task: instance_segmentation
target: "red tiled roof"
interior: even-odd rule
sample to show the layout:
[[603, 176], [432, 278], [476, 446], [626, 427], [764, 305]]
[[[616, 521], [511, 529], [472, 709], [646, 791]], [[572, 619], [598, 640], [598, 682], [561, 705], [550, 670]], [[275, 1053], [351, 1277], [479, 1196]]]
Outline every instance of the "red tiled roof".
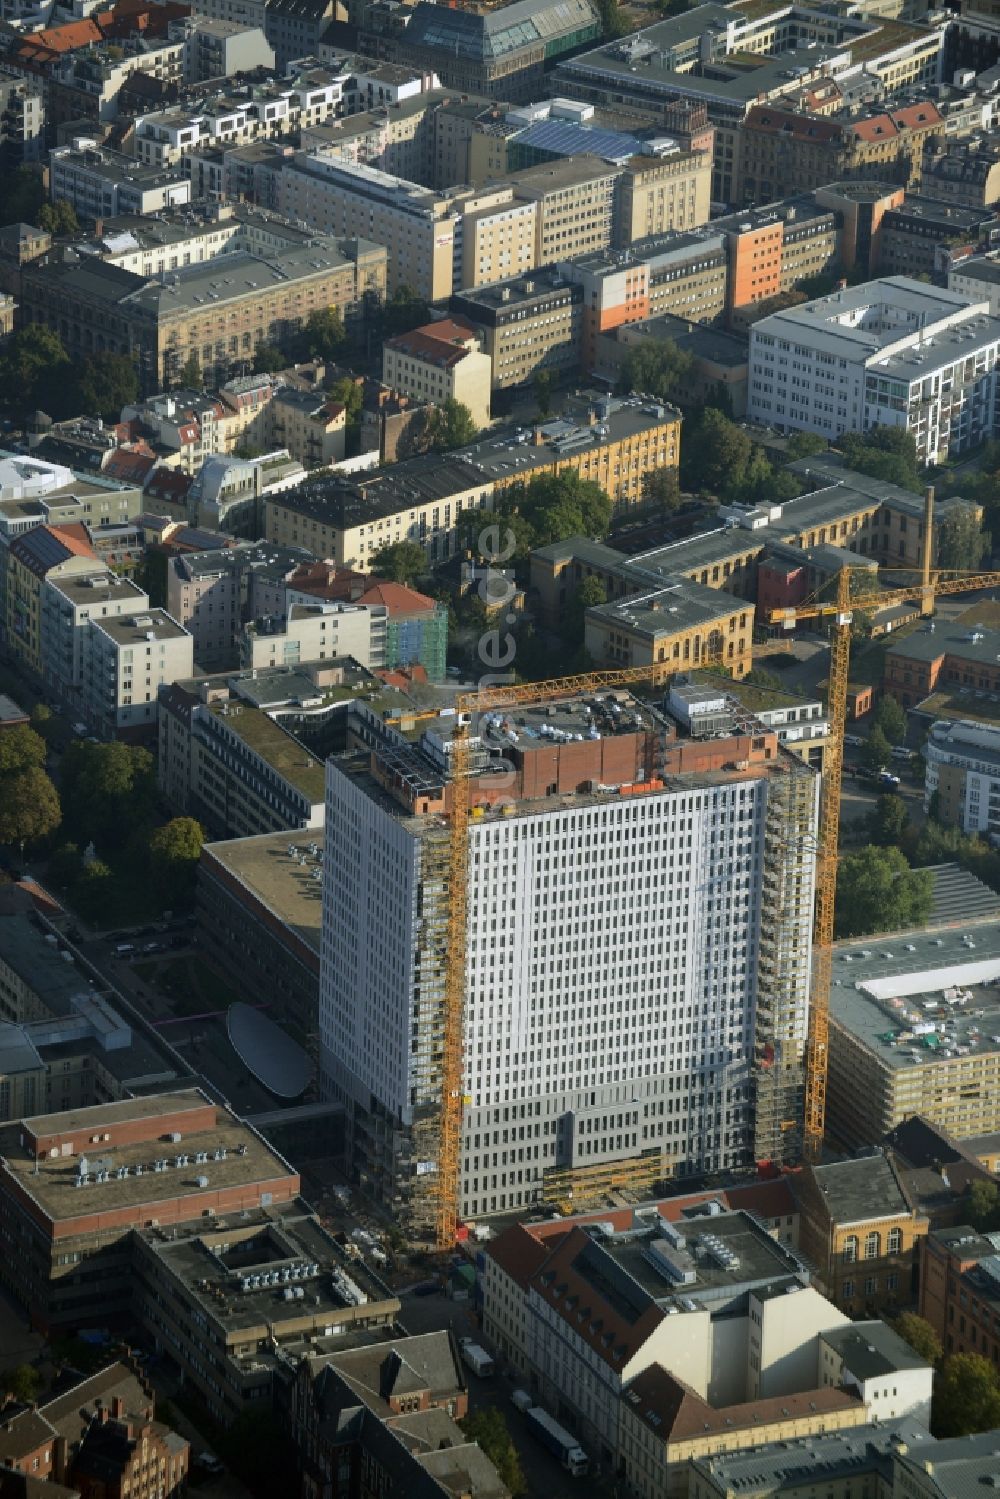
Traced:
[[624, 1397], [628, 1407], [666, 1443], [688, 1440], [715, 1432], [754, 1428], [772, 1421], [810, 1417], [847, 1410], [863, 1410], [861, 1399], [838, 1388], [824, 1387], [715, 1409], [691, 1387], [658, 1364], [651, 1364], [630, 1383]]
[[592, 1238], [580, 1227], [573, 1227], [552, 1250], [543, 1267], [531, 1277], [531, 1287], [607, 1365], [620, 1372], [665, 1319], [667, 1315], [648, 1294], [646, 1304], [634, 1319], [629, 1319], [611, 1302], [603, 1297], [598, 1287], [575, 1269], [575, 1261], [584, 1251], [595, 1247]]
[[418, 330], [386, 341], [385, 347], [414, 357], [437, 366], [450, 368], [456, 365], [467, 356], [468, 350], [442, 339], [430, 336]]
[[870, 143], [880, 140], [887, 140], [898, 136], [898, 131], [894, 122], [888, 114], [883, 114], [866, 119], [853, 122], [847, 126], [850, 133], [858, 139]]
[[943, 123], [943, 118], [934, 104], [928, 101], [905, 106], [900, 109], [890, 111], [893, 119], [898, 126], [911, 129], [921, 126], [930, 126]]
[[434, 321], [420, 327], [414, 331], [420, 334], [442, 341], [450, 343], [457, 341], [466, 342], [477, 337], [475, 330], [472, 326], [459, 320], [448, 318]]
[[390, 581], [375, 581], [356, 602], [362, 605], [384, 605], [391, 615], [408, 614], [432, 612], [437, 606], [435, 600], [399, 583]]
[[800, 140], [811, 140], [817, 143], [828, 142], [840, 138], [842, 132], [839, 124], [812, 115], [777, 109], [767, 106], [755, 106], [748, 111], [746, 119], [746, 128], [754, 128], [789, 135]]
[[191, 475], [162, 466], [153, 470], [147, 479], [144, 492], [149, 495], [180, 502], [185, 498], [193, 480]]
[[102, 41], [101, 29], [91, 17], [42, 30], [19, 39], [15, 50], [22, 55], [35, 51], [61, 55]]
[[[516, 1224], [505, 1230], [488, 1244], [485, 1251], [522, 1289], [526, 1289], [530, 1281], [547, 1259], [553, 1247], [551, 1242], [544, 1242], [536, 1232], [536, 1226], [527, 1227], [521, 1224]], [[555, 1230], [556, 1234], [566, 1233], [557, 1222], [544, 1226]]]
[[141, 484], [155, 466], [157, 460], [151, 452], [143, 452], [120, 448], [113, 451], [103, 469], [105, 475]]

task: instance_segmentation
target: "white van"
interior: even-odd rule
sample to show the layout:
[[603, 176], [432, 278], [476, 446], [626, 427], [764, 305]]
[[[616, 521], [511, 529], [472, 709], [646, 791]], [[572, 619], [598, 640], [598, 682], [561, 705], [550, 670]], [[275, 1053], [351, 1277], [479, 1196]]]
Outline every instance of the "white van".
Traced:
[[892, 758], [898, 761], [910, 762], [913, 752], [904, 746], [897, 746], [892, 749], [891, 754]]

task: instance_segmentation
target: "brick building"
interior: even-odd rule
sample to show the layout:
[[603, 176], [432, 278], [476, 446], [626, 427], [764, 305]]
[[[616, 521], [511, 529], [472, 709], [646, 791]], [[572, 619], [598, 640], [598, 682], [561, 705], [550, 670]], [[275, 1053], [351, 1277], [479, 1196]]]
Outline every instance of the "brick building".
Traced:
[[980, 1234], [966, 1224], [932, 1231], [923, 1242], [921, 1258], [919, 1314], [934, 1328], [946, 1353], [973, 1353], [987, 1359], [996, 1367], [1000, 1364], [1000, 1277], [997, 1270], [997, 1249], [991, 1238]]

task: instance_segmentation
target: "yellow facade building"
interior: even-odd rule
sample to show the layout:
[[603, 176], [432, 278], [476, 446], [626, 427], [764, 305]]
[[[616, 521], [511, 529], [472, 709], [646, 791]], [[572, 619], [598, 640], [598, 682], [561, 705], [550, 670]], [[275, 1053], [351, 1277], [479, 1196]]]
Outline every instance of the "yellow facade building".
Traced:
[[7, 651], [16, 661], [36, 676], [42, 675], [41, 608], [41, 590], [46, 578], [55, 580], [104, 570], [90, 543], [86, 529], [80, 524], [63, 526], [37, 526], [12, 541], [7, 552], [5, 576], [5, 630]]

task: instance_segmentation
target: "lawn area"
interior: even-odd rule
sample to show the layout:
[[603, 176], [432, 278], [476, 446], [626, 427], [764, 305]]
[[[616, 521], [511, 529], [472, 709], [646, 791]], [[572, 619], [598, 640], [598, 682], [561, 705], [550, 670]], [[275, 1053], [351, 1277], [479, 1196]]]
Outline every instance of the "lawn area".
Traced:
[[239, 992], [200, 956], [191, 955], [173, 959], [145, 961], [134, 965], [134, 971], [138, 977], [171, 999], [174, 1012], [179, 1016], [199, 1014], [211, 1010], [224, 1010], [241, 998]]

